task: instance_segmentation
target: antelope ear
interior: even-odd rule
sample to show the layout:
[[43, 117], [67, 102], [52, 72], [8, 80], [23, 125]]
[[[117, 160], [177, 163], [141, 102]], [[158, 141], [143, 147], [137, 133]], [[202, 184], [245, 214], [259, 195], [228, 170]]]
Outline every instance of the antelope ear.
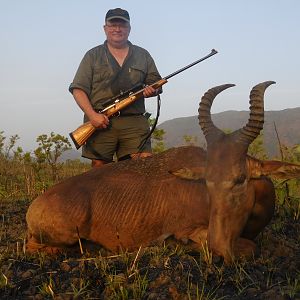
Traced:
[[171, 171], [168, 172], [180, 178], [190, 180], [197, 180], [204, 179], [204, 176], [205, 168], [199, 167], [194, 167], [190, 168], [182, 168], [177, 170]]
[[273, 177], [279, 179], [287, 179], [300, 178], [300, 165], [298, 165], [290, 163], [278, 161], [261, 161], [256, 159], [250, 158], [248, 158], [248, 164], [250, 171], [250, 177], [256, 177], [256, 178], [262, 175]]
[[262, 166], [263, 170], [263, 175], [268, 175], [275, 178], [282, 179], [287, 179], [300, 178], [300, 165], [293, 164], [285, 162], [277, 161], [265, 161], [267, 162], [263, 162]]

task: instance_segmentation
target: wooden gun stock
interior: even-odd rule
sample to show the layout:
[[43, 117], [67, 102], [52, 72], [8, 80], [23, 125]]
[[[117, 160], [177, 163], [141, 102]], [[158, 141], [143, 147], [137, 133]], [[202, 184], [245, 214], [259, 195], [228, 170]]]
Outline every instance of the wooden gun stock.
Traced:
[[[92, 122], [86, 122], [80, 126], [75, 130], [69, 134], [76, 148], [78, 149], [83, 145], [84, 145], [89, 137], [94, 133], [96, 129], [91, 123]], [[144, 88], [139, 91], [134, 93], [128, 97], [119, 101], [120, 102], [116, 102], [99, 112], [104, 114], [108, 117], [110, 117], [114, 115], [123, 109], [143, 96], [143, 94]], [[154, 89], [156, 89], [160, 88], [163, 84], [167, 83], [167, 79], [162, 79], [151, 85]]]

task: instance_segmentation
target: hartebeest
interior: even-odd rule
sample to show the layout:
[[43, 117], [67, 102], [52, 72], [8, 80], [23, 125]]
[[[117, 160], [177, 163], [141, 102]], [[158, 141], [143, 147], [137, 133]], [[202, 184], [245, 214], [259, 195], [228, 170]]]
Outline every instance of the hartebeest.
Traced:
[[274, 161], [261, 161], [247, 156], [247, 150], [252, 141], [258, 136], [264, 121], [264, 112], [263, 101], [265, 89], [274, 82], [269, 81], [259, 84], [252, 89], [250, 96], [250, 117], [246, 126], [230, 134], [226, 134], [215, 126], [211, 119], [210, 109], [216, 94], [233, 85], [223, 85], [211, 89], [202, 97], [199, 110], [199, 121], [207, 142], [207, 152], [198, 147], [186, 147], [174, 148], [149, 158], [135, 161], [127, 161], [106, 165], [68, 179], [54, 186], [32, 202], [26, 216], [28, 227], [28, 251], [73, 245], [78, 241], [78, 237], [95, 242], [112, 251], [116, 251], [121, 247], [129, 250], [159, 242], [172, 235], [178, 240], [191, 240], [201, 248], [204, 242], [208, 241], [209, 248], [213, 253], [223, 256], [226, 262], [230, 262], [236, 256], [253, 254], [255, 248], [254, 239], [268, 223], [273, 216], [275, 196], [274, 187], [270, 179], [264, 176], [273, 174], [285, 177], [293, 177], [300, 174], [300, 166]]

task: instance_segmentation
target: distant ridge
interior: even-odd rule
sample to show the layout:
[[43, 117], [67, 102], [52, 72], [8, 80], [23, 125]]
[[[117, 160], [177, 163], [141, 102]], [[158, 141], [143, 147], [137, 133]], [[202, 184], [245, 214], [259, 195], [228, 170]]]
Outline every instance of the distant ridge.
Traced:
[[[270, 158], [271, 157], [279, 156], [279, 148], [274, 125], [275, 123], [281, 143], [287, 146], [292, 146], [300, 143], [300, 107], [296, 108], [286, 109], [279, 111], [266, 111], [263, 133], [264, 139], [264, 146]], [[165, 130], [164, 141], [165, 145], [167, 148], [185, 145], [184, 136], [186, 135], [196, 137], [196, 144], [203, 146], [205, 145], [205, 140], [198, 122], [198, 116], [193, 116], [189, 117], [178, 118], [166, 121], [160, 124], [157, 128]], [[215, 125], [224, 130], [235, 130], [244, 126], [248, 120], [249, 116], [249, 111], [227, 111], [211, 115]]]
[[[287, 109], [279, 111], [266, 111], [263, 133], [264, 137], [264, 146], [269, 157], [279, 157], [279, 152], [278, 143], [274, 126], [275, 122], [281, 143], [287, 146], [292, 146], [300, 143], [300, 107], [297, 108]], [[198, 116], [191, 116], [172, 119], [164, 122], [157, 126], [160, 129], [165, 129], [164, 141], [166, 148], [175, 147], [186, 145], [184, 138], [185, 135], [196, 137], [196, 145], [205, 146], [205, 140], [198, 122]], [[221, 129], [232, 130], [232, 131], [240, 128], [245, 125], [249, 117], [249, 111], [235, 111], [231, 110], [211, 115], [213, 122]], [[81, 157], [81, 149], [77, 150], [73, 149], [64, 153], [61, 160], [64, 161], [68, 159], [80, 159], [86, 162], [90, 161]]]

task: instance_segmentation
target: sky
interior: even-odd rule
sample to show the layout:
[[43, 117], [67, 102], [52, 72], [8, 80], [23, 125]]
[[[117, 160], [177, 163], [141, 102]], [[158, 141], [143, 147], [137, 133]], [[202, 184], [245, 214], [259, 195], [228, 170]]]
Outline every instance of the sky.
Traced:
[[[148, 50], [154, 59], [162, 78], [210, 53], [213, 48], [217, 50], [218, 54], [172, 78], [164, 86], [159, 123], [176, 118], [192, 116], [196, 115], [201, 97], [209, 88], [226, 83], [232, 83], [237, 85], [225, 91], [217, 97], [212, 108], [212, 113], [230, 110], [249, 110], [249, 93], [252, 87], [258, 83], [269, 80], [276, 81], [276, 85], [269, 87], [265, 95], [265, 110], [281, 110], [300, 106], [300, 0], [217, 0], [211, 1], [191, 0], [187, 1], [177, 0], [152, 1], [130, 0], [123, 1], [85, 0], [25, 0], [0, 0], [0, 129], [7, 138], [18, 133], [20, 139], [17, 144], [27, 151], [35, 149], [37, 136], [53, 132], [66, 136], [82, 123], [82, 113], [68, 90], [82, 57], [90, 49], [104, 42], [105, 36], [103, 31], [104, 17], [108, 9], [120, 7], [129, 11], [131, 18], [131, 33], [129, 38], [131, 42]], [[156, 101], [154, 97], [147, 100], [147, 110], [156, 115]]]

